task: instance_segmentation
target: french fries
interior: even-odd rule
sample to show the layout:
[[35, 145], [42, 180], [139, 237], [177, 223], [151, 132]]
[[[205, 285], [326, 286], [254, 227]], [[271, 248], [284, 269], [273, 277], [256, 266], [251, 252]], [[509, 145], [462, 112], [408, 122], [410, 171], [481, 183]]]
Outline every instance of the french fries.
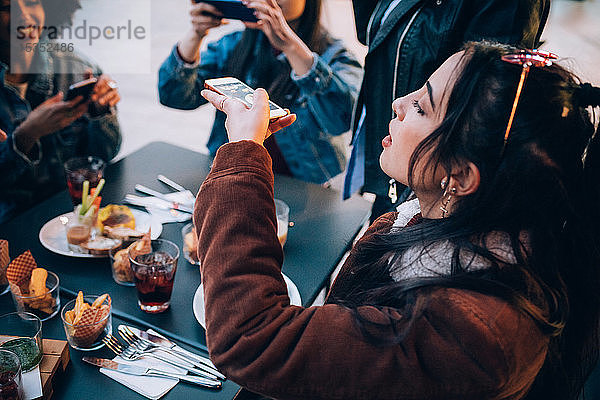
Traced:
[[36, 296], [40, 296], [48, 292], [46, 286], [46, 282], [48, 274], [46, 270], [42, 268], [36, 268], [32, 270], [30, 283], [29, 286], [29, 296], [33, 297]]
[[75, 303], [74, 308], [65, 312], [65, 321], [72, 325], [77, 325], [81, 321], [84, 314], [88, 309], [105, 311], [109, 306], [103, 303], [109, 298], [109, 294], [104, 294], [98, 297], [91, 305], [85, 302], [83, 292], [79, 290]]

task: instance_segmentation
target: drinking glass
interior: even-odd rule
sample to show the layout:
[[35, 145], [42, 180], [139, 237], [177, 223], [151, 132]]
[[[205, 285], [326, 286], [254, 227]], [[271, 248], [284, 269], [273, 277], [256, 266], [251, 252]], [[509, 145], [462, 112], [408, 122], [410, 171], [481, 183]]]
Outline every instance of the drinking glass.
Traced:
[[278, 199], [274, 199], [276, 212], [277, 222], [277, 235], [282, 247], [283, 247], [287, 239], [289, 220], [289, 213], [290, 209], [288, 205], [283, 201]]
[[22, 312], [31, 313], [40, 318], [40, 320], [45, 321], [53, 317], [58, 313], [60, 306], [59, 286], [60, 282], [59, 278], [53, 271], [47, 271], [46, 287], [47, 291], [46, 293], [36, 296], [21, 295], [11, 291], [12, 295], [17, 311]]
[[162, 239], [151, 240], [152, 253], [137, 255], [134, 260], [131, 256], [131, 250], [129, 253], [129, 259], [133, 273], [138, 296], [138, 303], [142, 311], [150, 313], [159, 313], [165, 311], [169, 306], [179, 255], [179, 247], [170, 241]]
[[197, 238], [192, 222], [183, 227], [181, 232], [183, 241], [183, 253], [184, 257], [190, 264], [194, 265], [199, 266], [200, 264], [197, 253]]
[[21, 364], [18, 356], [13, 352], [8, 350], [0, 349], [0, 399], [8, 399], [23, 400], [24, 397], [21, 368]]
[[74, 206], [76, 206], [81, 203], [83, 183], [85, 180], [89, 181], [89, 188], [91, 189], [97, 187], [103, 176], [105, 166], [105, 162], [100, 158], [92, 156], [88, 156], [84, 157], [78, 157], [70, 159], [64, 164], [65, 173], [69, 192]]
[[43, 355], [42, 342], [42, 321], [36, 316], [30, 313], [24, 312], [13, 312], [0, 316], [0, 349], [8, 350], [14, 353], [18, 356], [21, 366], [23, 372], [27, 372], [37, 367], [41, 360]]
[[133, 273], [131, 269], [128, 254], [128, 247], [135, 241], [126, 240], [119, 246], [108, 251], [110, 261], [113, 279], [117, 284], [125, 286], [134, 286]]
[[[70, 346], [77, 350], [86, 351], [96, 350], [104, 346], [102, 339], [108, 334], [112, 333], [112, 313], [111, 304], [108, 299], [104, 300], [101, 306], [106, 308], [95, 310], [94, 318], [89, 318], [91, 322], [73, 324], [67, 321], [66, 316], [67, 311], [74, 310], [76, 299], [73, 299], [64, 306], [61, 312], [61, 317], [67, 340]], [[94, 295], [85, 295], [83, 298], [85, 303], [92, 304], [100, 296]]]

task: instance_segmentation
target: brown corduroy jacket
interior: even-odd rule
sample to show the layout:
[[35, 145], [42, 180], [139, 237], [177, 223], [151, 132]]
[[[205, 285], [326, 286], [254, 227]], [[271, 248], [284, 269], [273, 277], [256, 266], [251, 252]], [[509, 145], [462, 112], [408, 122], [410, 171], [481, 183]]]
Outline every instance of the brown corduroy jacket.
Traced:
[[[413, 318], [404, 317], [403, 310], [369, 306], [359, 307], [358, 313], [370, 321], [383, 323], [377, 327], [369, 325], [370, 334], [382, 338], [382, 345], [367, 339], [359, 328], [354, 311], [336, 304], [305, 308], [290, 305], [281, 271], [283, 252], [277, 238], [273, 196], [273, 177], [270, 158], [264, 148], [252, 142], [243, 141], [224, 145], [218, 151], [210, 173], [200, 189], [196, 202], [194, 221], [199, 237], [198, 251], [204, 288], [208, 347], [212, 361], [233, 381], [254, 392], [278, 399], [519, 399], [527, 392], [544, 361], [549, 341], [531, 319], [501, 299], [465, 290], [439, 288], [429, 292], [423, 311]], [[352, 251], [331, 290], [330, 296], [351, 283], [356, 250]], [[389, 229], [396, 216], [392, 212], [382, 217], [371, 227], [362, 240], [380, 229]], [[384, 345], [386, 339], [393, 339], [397, 333], [388, 324], [391, 317], [397, 327], [409, 326], [400, 344]]]

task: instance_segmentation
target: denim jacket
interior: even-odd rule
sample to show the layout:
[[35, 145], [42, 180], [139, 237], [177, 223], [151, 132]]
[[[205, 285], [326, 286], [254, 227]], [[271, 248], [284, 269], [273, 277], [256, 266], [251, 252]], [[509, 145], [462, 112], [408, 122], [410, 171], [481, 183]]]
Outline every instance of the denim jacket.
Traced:
[[[290, 108], [291, 112], [297, 113], [297, 120], [290, 126], [276, 133], [276, 141], [294, 177], [314, 183], [323, 183], [342, 172], [346, 165], [345, 144], [340, 135], [349, 130], [352, 111], [362, 77], [362, 68], [354, 56], [345, 48], [340, 40], [336, 40], [320, 55], [314, 54], [314, 62], [309, 72], [302, 76], [297, 76], [292, 70], [291, 79], [299, 86], [299, 95]], [[161, 104], [174, 108], [188, 110], [194, 109], [206, 103], [200, 94], [206, 79], [224, 77], [230, 54], [241, 38], [243, 31], [238, 31], [227, 35], [215, 42], [209, 43], [206, 50], [201, 53], [199, 64], [187, 64], [180, 58], [176, 45], [159, 70], [159, 96]], [[218, 112], [207, 144], [210, 154], [214, 155], [219, 147], [228, 141], [224, 124], [226, 116], [223, 112]], [[254, 53], [258, 57], [271, 49], [265, 47], [266, 40], [257, 40]], [[250, 86], [255, 87], [256, 80], [251, 70], [244, 81]], [[283, 53], [277, 57], [282, 62], [288, 62]]]
[[86, 114], [66, 128], [41, 138], [28, 154], [21, 153], [15, 145], [13, 134], [16, 129], [37, 106], [60, 91], [66, 93], [70, 84], [83, 80], [85, 71], [91, 68], [95, 75], [101, 74], [100, 68], [78, 56], [56, 52], [51, 54], [38, 52], [37, 57], [43, 64], [44, 73], [36, 74], [29, 82], [24, 100], [15, 89], [5, 83], [5, 74], [8, 68], [5, 64], [0, 63], [0, 128], [7, 133], [8, 139], [0, 145], [0, 223], [8, 220], [18, 213], [45, 199], [67, 186], [62, 165], [71, 157], [93, 155], [109, 161], [117, 154], [121, 143], [121, 133], [115, 110], [94, 118]]

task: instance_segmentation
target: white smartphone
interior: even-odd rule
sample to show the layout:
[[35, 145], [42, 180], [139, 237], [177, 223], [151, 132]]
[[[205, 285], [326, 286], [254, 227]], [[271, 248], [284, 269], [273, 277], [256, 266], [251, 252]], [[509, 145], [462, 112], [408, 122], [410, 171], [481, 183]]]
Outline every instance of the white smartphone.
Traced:
[[[252, 107], [254, 89], [253, 89], [238, 79], [233, 77], [225, 77], [223, 78], [210, 79], [205, 81], [205, 87], [218, 93], [238, 100], [245, 104], [248, 108]], [[275, 120], [288, 114], [289, 112], [285, 110], [271, 101], [269, 101], [270, 113], [270, 120]]]

